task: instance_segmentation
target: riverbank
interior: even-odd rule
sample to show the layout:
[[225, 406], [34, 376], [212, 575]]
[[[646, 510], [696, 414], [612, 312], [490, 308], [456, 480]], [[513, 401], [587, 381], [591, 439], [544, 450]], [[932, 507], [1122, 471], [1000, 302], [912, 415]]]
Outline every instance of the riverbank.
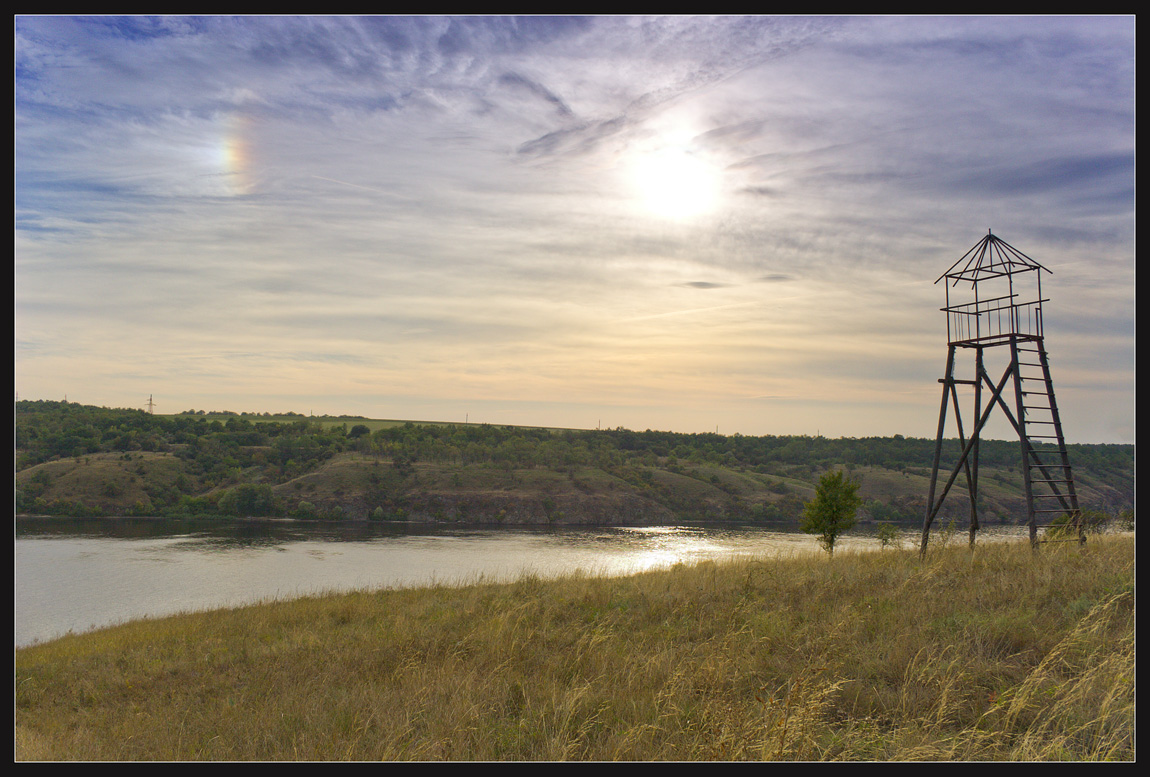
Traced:
[[925, 562], [910, 550], [709, 563], [619, 578], [577, 577], [328, 596], [135, 623], [16, 651], [16, 759], [241, 760], [874, 759], [1134, 759], [1134, 539], [1102, 536], [1080, 549], [1074, 544], [1044, 546], [1037, 554], [1019, 542], [933, 549]]

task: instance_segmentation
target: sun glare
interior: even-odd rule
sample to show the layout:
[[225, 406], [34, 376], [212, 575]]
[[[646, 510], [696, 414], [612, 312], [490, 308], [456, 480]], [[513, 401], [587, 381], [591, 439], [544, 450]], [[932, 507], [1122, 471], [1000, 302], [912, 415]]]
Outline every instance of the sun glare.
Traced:
[[630, 174], [635, 193], [645, 210], [656, 217], [672, 220], [683, 220], [703, 215], [716, 208], [719, 187], [718, 172], [709, 164], [681, 148], [666, 148], [661, 150], [642, 154], [634, 161]]

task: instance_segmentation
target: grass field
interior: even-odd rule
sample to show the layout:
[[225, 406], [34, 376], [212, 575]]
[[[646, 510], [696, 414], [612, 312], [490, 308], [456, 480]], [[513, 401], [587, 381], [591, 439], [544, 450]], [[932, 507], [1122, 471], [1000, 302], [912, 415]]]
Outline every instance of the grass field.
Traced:
[[17, 759], [458, 760], [1132, 760], [1135, 756], [1134, 538], [1104, 536], [1032, 551], [1024, 544], [935, 547], [924, 561], [910, 549], [704, 564], [613, 579], [585, 577], [339, 595], [138, 622], [15, 651], [15, 750]]

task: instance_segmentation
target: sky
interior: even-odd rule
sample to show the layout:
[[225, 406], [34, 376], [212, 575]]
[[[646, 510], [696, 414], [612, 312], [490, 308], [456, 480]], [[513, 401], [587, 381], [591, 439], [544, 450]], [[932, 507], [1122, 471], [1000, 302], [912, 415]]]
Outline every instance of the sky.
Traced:
[[[1134, 17], [108, 17], [16, 16], [14, 20], [15, 390], [17, 397], [143, 408], [151, 396], [158, 414], [201, 409], [564, 427], [787, 435], [935, 437], [947, 351], [946, 290], [934, 281], [990, 231], [1052, 271], [1042, 276], [1046, 347], [1068, 442], [1135, 442]], [[986, 436], [1010, 438], [1003, 421]]]

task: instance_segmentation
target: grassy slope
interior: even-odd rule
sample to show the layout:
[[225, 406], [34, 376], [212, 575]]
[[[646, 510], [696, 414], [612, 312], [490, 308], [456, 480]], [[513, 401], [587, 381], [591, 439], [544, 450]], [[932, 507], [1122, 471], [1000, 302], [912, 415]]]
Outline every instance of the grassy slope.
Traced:
[[15, 745], [17, 759], [1125, 759], [1134, 758], [1134, 539], [1100, 537], [1081, 550], [1072, 544], [1045, 546], [1039, 554], [1014, 544], [935, 549], [924, 563], [910, 550], [699, 565], [617, 579], [581, 578], [341, 595], [140, 622], [16, 651]]
[[[493, 466], [418, 462], [406, 473], [395, 470], [390, 461], [352, 452], [339, 454], [315, 470], [273, 487], [276, 498], [289, 514], [306, 500], [322, 512], [338, 506], [344, 518], [363, 519], [382, 505], [389, 519], [493, 523], [658, 523], [680, 520], [755, 520], [764, 516], [764, 507], [777, 507], [775, 518], [796, 519], [802, 503], [812, 497], [820, 471], [797, 465], [770, 475], [705, 463], [681, 465], [676, 471], [633, 463], [608, 471], [588, 466], [559, 471], [546, 468], [510, 469]], [[181, 492], [211, 496], [216, 492], [201, 486], [193, 468], [171, 453], [137, 451], [129, 453], [99, 453], [47, 462], [16, 472], [17, 485], [24, 489], [38, 477], [48, 482], [40, 493], [45, 500], [82, 504], [87, 508], [106, 515], [147, 514], [152, 502], [145, 486], [173, 491], [182, 474]], [[850, 471], [862, 483], [860, 494], [866, 499], [914, 505], [926, 499], [930, 472], [859, 466]], [[981, 481], [983, 524], [1015, 518], [1023, 506], [1021, 481], [1016, 475], [986, 469]], [[1087, 507], [1116, 500], [1115, 491], [1079, 474], [1079, 502]], [[965, 526], [966, 512], [960, 493], [948, 500], [947, 512]]]

